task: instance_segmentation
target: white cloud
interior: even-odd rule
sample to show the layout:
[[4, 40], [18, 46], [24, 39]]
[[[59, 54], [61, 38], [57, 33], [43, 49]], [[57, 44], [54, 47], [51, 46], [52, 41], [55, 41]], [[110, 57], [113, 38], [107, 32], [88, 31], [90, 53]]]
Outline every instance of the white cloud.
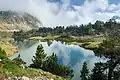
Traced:
[[96, 20], [100, 20], [105, 21], [109, 19], [113, 16], [118, 15], [120, 12], [120, 4], [108, 4], [108, 0], [86, 0], [83, 4], [79, 6], [73, 5], [71, 5], [74, 9], [74, 10], [70, 8], [70, 2], [71, 4], [70, 0], [62, 0], [63, 2], [63, 4], [62, 5], [58, 3], [54, 3], [54, 2], [51, 3], [46, 0], [15, 0], [0, 0], [0, 9], [3, 10], [11, 10], [18, 11], [27, 12], [38, 18], [44, 25], [45, 26], [53, 26], [51, 27], [58, 25], [65, 25], [82, 24], [86, 24], [90, 22], [95, 22]]

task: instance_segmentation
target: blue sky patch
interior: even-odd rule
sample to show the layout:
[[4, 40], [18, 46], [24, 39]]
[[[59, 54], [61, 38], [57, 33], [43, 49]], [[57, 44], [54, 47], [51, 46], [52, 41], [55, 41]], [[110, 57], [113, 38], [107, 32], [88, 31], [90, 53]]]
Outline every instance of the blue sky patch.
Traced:
[[[71, 5], [82, 5], [85, 1], [86, 0], [71, 0]], [[108, 0], [109, 4], [116, 4], [120, 3], [120, 0]], [[49, 0], [47, 1], [54, 2], [58, 2], [62, 4], [62, 0]]]

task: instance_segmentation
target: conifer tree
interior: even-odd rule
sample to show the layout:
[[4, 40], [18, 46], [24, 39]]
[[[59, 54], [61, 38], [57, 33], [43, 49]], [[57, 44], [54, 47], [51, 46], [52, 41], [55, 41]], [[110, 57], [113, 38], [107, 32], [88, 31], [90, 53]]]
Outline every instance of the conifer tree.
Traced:
[[47, 57], [45, 63], [44, 61], [43, 69], [49, 71], [49, 72], [53, 72], [56, 73], [56, 70], [58, 69], [55, 69], [59, 66], [58, 65], [57, 59], [58, 61], [57, 56], [54, 52], [53, 54]]
[[46, 54], [44, 52], [43, 46], [41, 45], [40, 44], [37, 48], [35, 55], [35, 56], [32, 57], [35, 59], [32, 59], [33, 63], [33, 64], [30, 65], [30, 67], [37, 68], [42, 68], [46, 58]]
[[91, 80], [106, 80], [106, 75], [104, 74], [105, 72], [104, 73], [105, 69], [105, 64], [100, 62], [99, 63], [95, 63], [95, 65], [92, 71], [91, 78]]
[[85, 61], [83, 64], [82, 70], [80, 71], [81, 73], [80, 78], [81, 76], [81, 80], [88, 80], [89, 72], [89, 71], [87, 67], [87, 63]]
[[103, 56], [110, 59], [107, 61], [108, 69], [108, 80], [112, 80], [113, 74], [113, 72], [117, 65], [120, 64], [120, 37], [113, 35], [111, 35], [111, 36], [107, 38], [107, 39], [103, 41], [104, 42], [100, 44], [98, 48], [94, 50], [96, 56], [101, 56], [99, 57]]

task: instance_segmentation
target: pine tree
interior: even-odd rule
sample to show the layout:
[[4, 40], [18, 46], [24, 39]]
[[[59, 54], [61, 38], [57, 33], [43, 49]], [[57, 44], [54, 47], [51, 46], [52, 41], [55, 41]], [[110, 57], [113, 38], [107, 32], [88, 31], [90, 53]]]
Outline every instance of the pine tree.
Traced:
[[81, 72], [81, 76], [80, 74], [81, 80], [88, 80], [89, 72], [88, 68], [87, 67], [87, 63], [85, 62], [84, 61], [83, 66]]
[[104, 71], [105, 67], [105, 64], [100, 62], [99, 63], [95, 63], [95, 66], [93, 70], [92, 69], [91, 80], [106, 80], [106, 75], [104, 73], [105, 69]]
[[42, 45], [39, 45], [37, 48], [35, 55], [35, 56], [32, 57], [35, 59], [32, 59], [33, 63], [33, 65], [32, 63], [29, 67], [35, 68], [39, 68], [45, 71], [47, 71], [53, 73], [53, 74], [65, 77], [70, 77], [71, 79], [74, 75], [73, 74], [73, 70], [69, 69], [71, 68], [63, 65], [58, 64], [58, 62], [57, 55], [53, 53], [52, 55], [48, 56], [45, 54], [43, 49]]
[[94, 32], [93, 31], [92, 24], [90, 22], [87, 26], [89, 36], [90, 35]]
[[112, 37], [108, 37], [105, 41], [104, 39], [103, 44], [102, 42], [96, 50], [94, 50], [96, 56], [101, 56], [99, 57], [103, 56], [110, 59], [107, 61], [108, 67], [108, 80], [112, 80], [113, 74], [113, 72], [115, 68], [120, 62], [120, 37], [113, 35], [110, 36]]
[[40, 44], [37, 48], [35, 55], [35, 56], [32, 57], [35, 59], [32, 59], [33, 63], [33, 64], [30, 65], [30, 67], [35, 68], [42, 68], [46, 58], [46, 54], [44, 52], [43, 46], [41, 45]]
[[48, 71], [51, 72], [56, 73], [57, 69], [56, 69], [58, 65], [58, 62], [57, 55], [53, 53], [53, 54], [47, 57], [45, 63], [44, 61], [43, 69]]

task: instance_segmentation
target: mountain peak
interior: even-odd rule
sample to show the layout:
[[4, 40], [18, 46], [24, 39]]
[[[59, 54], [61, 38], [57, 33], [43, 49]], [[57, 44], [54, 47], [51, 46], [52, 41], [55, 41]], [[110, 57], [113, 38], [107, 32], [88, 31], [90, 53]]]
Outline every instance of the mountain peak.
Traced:
[[42, 23], [35, 17], [29, 14], [24, 12], [20, 12], [6, 11], [0, 11], [0, 30], [3, 31], [19, 30], [23, 30], [28, 31], [26, 30], [36, 29], [40, 27], [41, 25], [42, 27]]

